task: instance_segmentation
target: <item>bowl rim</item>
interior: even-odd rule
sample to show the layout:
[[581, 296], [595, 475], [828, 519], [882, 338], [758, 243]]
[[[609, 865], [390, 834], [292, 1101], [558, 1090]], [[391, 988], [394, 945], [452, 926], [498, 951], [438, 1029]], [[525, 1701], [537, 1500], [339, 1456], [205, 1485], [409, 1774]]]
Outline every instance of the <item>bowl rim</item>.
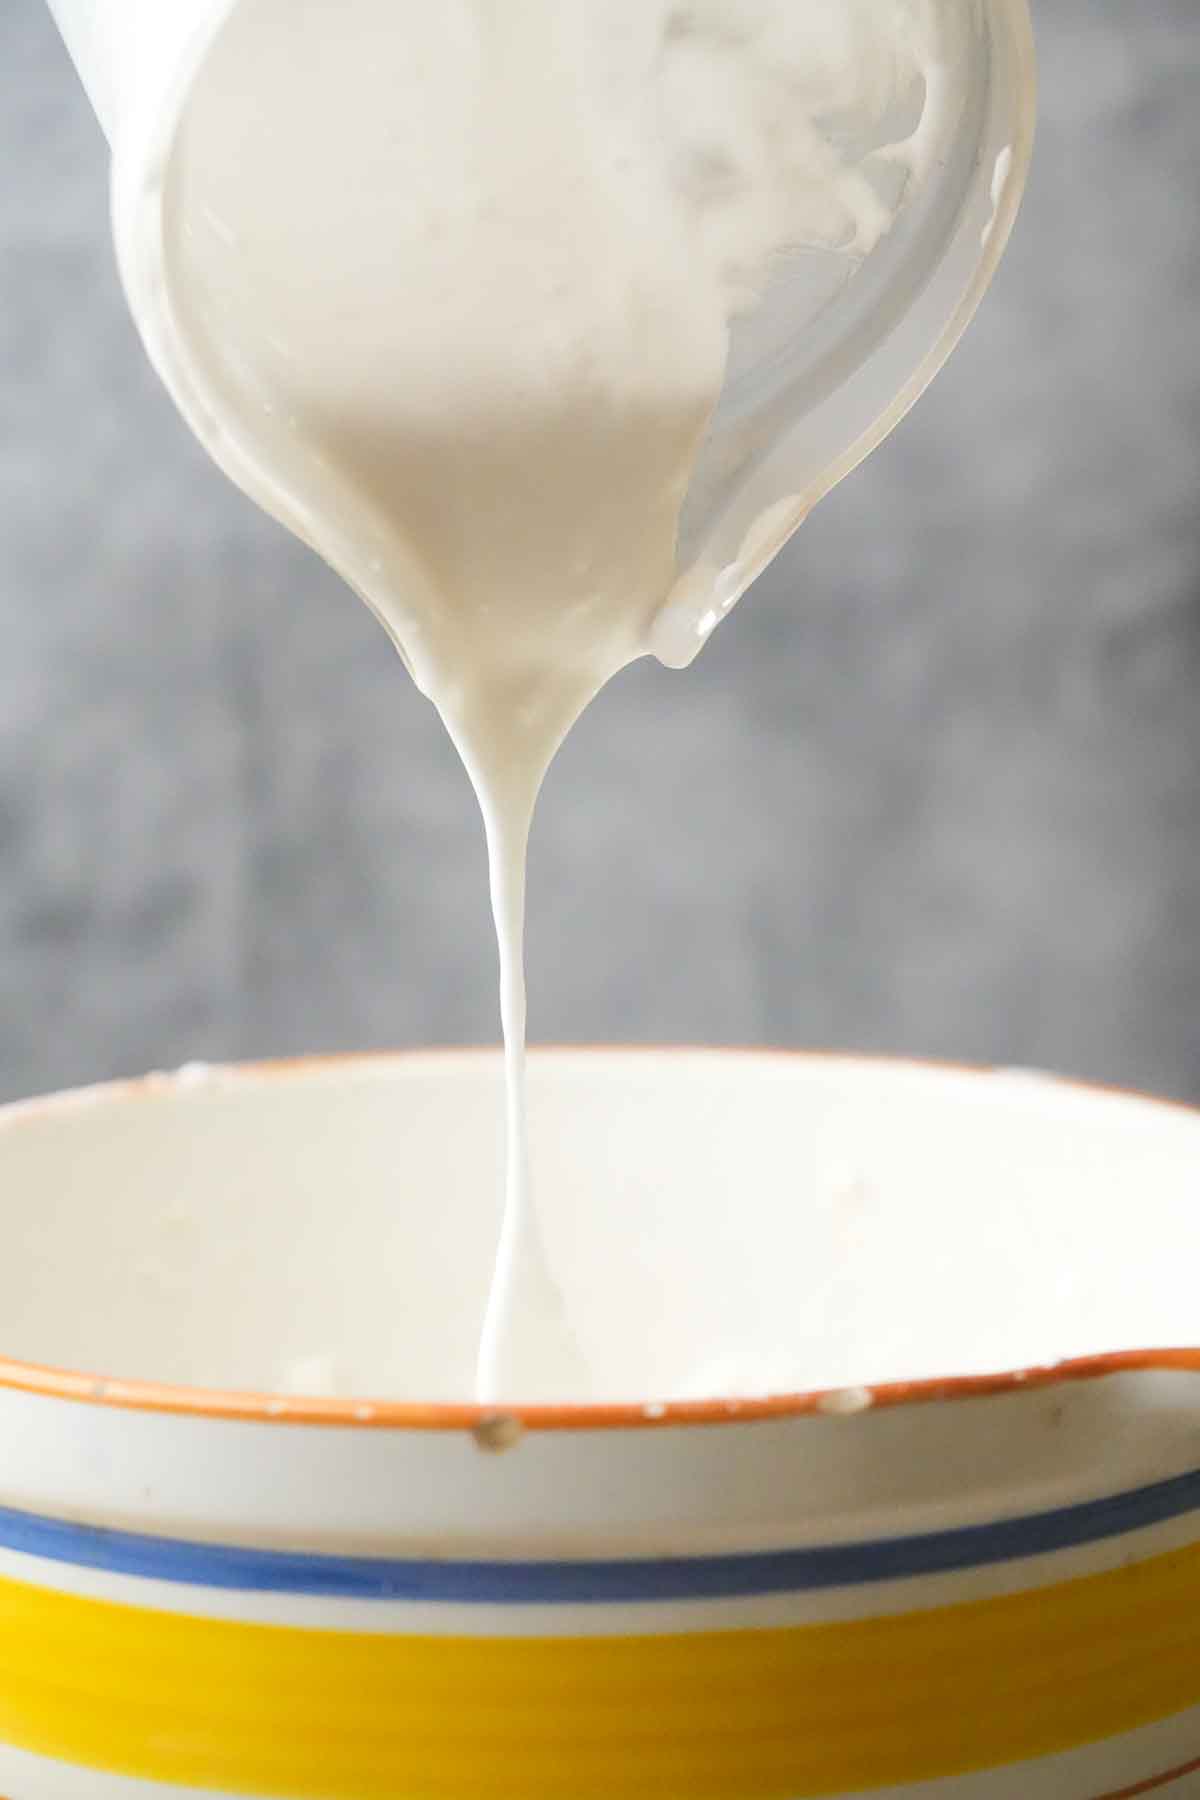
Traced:
[[[487, 1434], [506, 1424], [533, 1433], [662, 1429], [853, 1415], [901, 1407], [986, 1398], [1152, 1370], [1200, 1374], [1199, 1345], [1138, 1349], [1080, 1357], [991, 1374], [898, 1381], [859, 1388], [825, 1388], [748, 1397], [720, 1396], [685, 1401], [490, 1405], [473, 1402], [414, 1402], [361, 1397], [309, 1397], [116, 1377], [0, 1357], [0, 1390], [127, 1411], [265, 1424]], [[539, 1044], [530, 1048], [532, 1056], [672, 1058], [746, 1058], [794, 1063], [852, 1064], [874, 1068], [983, 1077], [1011, 1072], [1000, 1065], [926, 1058], [752, 1046]], [[495, 1046], [433, 1048], [354, 1052], [210, 1065], [225, 1080], [269, 1081], [360, 1066], [499, 1057]], [[158, 1073], [54, 1092], [0, 1106], [0, 1128], [85, 1103], [161, 1099], [179, 1091], [177, 1075]], [[1200, 1107], [1131, 1089], [1031, 1070], [1037, 1079], [1077, 1094], [1122, 1099], [1200, 1119]]]

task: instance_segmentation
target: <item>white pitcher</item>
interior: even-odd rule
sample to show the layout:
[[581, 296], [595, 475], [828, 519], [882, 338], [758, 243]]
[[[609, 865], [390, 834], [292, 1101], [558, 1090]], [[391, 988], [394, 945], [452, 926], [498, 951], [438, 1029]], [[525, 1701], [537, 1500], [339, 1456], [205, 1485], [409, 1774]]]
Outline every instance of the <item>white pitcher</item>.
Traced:
[[130, 124], [145, 106], [154, 104], [172, 86], [181, 68], [186, 67], [221, 16], [229, 11], [228, 0], [49, 0], [49, 5], [111, 145], [118, 150]]
[[[728, 608], [776, 553], [814, 504], [877, 445], [914, 403], [955, 346], [984, 294], [1006, 244], [1023, 189], [1034, 132], [1034, 59], [1028, 0], [962, 0], [964, 28], [974, 36], [960, 122], [937, 173], [850, 281], [830, 280], [818, 258], [793, 259], [769, 288], [763, 305], [736, 326], [732, 372], [696, 466], [681, 520], [678, 573]], [[296, 532], [302, 515], [276, 447], [255, 440], [254, 428], [223, 403], [217, 379], [193, 345], [171, 302], [162, 193], [173, 145], [198, 71], [224, 24], [244, 6], [276, 4], [282, 51], [292, 27], [288, 8], [274, 0], [49, 0], [112, 147], [114, 236], [126, 292], [147, 352], [183, 414], [217, 463], [260, 504]], [[698, 647], [694, 628], [664, 616], [654, 647], [664, 662], [686, 662]], [[337, 566], [356, 586], [350, 548]], [[329, 30], [337, 31], [338, 6], [328, 0]], [[381, 0], [388, 19], [399, 0]], [[269, 69], [264, 76], [264, 104], [269, 105]]]

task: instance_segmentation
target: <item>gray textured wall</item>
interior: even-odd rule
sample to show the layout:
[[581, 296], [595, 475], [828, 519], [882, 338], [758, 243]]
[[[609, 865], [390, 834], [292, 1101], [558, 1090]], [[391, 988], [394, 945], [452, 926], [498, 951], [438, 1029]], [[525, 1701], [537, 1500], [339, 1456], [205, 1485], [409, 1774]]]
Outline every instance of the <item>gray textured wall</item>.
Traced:
[[[903, 431], [827, 504], [687, 676], [640, 665], [596, 703], [552, 773], [536, 832], [531, 899], [531, 1021], [535, 1037], [818, 1043], [1016, 1061], [1200, 1095], [1200, 204], [1200, 11], [1195, 0], [1041, 0], [1044, 121], [1035, 180], [1007, 265], [967, 344]], [[11, 1094], [197, 1057], [493, 1038], [496, 1003], [480, 832], [467, 786], [433, 713], [412, 690], [365, 611], [206, 465], [143, 365], [112, 274], [101, 140], [39, 0], [2, 0], [0, 51], [0, 1093]]]

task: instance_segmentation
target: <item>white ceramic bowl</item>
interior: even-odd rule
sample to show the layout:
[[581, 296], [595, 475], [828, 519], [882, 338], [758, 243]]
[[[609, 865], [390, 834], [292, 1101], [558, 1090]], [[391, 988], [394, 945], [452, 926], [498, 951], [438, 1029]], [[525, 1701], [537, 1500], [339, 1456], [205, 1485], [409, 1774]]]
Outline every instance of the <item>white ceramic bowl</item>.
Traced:
[[[0, 1113], [0, 1790], [10, 1800], [132, 1800], [170, 1794], [311, 1796], [313, 1800], [619, 1800], [783, 1800], [863, 1793], [971, 1800], [1089, 1800], [1200, 1783], [1200, 1352], [1152, 1347], [1200, 1341], [1191, 1293], [1200, 1250], [1200, 1119], [1185, 1110], [1007, 1075], [756, 1054], [571, 1052], [535, 1056], [532, 1090], [539, 1179], [554, 1192], [552, 1252], [608, 1399], [487, 1418], [465, 1403], [495, 1221], [499, 1071], [494, 1057], [457, 1054], [200, 1072], [56, 1097]], [[678, 1396], [720, 1368], [810, 1389], [751, 1400]], [[962, 1369], [920, 1368], [937, 1346], [911, 1324], [933, 1308], [967, 1354]], [[994, 1362], [1017, 1309], [1032, 1361], [1078, 1351], [1071, 1363], [1004, 1373]], [[856, 1179], [830, 1176], [849, 1149]]]

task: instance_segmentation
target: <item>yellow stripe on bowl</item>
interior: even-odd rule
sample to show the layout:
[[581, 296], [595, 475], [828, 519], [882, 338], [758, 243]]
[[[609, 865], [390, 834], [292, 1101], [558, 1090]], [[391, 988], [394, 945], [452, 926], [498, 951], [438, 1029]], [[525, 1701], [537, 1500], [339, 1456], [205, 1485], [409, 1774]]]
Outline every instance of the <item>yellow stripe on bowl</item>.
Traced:
[[0, 1742], [71, 1764], [189, 1787], [307, 1800], [633, 1800], [791, 1800], [926, 1780], [1033, 1760], [1137, 1729], [1200, 1704], [1200, 1546], [1029, 1593], [895, 1616], [796, 1628], [597, 1638], [402, 1637], [239, 1623], [123, 1606], [13, 1582], [0, 1582]]

